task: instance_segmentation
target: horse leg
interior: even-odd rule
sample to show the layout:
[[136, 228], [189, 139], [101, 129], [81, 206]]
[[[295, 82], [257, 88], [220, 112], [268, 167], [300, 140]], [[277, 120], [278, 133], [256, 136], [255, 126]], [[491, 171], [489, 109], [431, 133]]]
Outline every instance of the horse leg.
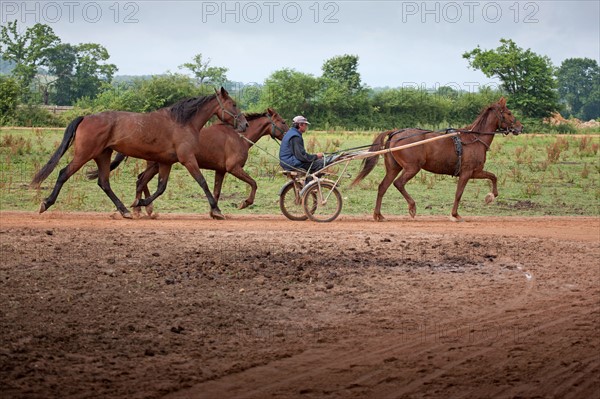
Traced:
[[217, 205], [219, 200], [223, 182], [225, 177], [226, 172], [224, 171], [216, 170], [215, 173], [213, 195], [217, 203]]
[[459, 176], [459, 180], [457, 185], [457, 189], [455, 194], [455, 198], [450, 220], [454, 222], [461, 222], [463, 221], [462, 217], [457, 213], [458, 209], [459, 203], [465, 188], [468, 182], [472, 175], [470, 171], [469, 173], [462, 174]]
[[[152, 203], [145, 206], [145, 209], [148, 216], [152, 216], [153, 212], [153, 205]], [[145, 198], [149, 198], [151, 195], [151, 194], [147, 185], [145, 185], [143, 189], [144, 194]]]
[[[132, 204], [135, 214], [138, 215], [141, 213], [141, 206], [139, 205], [142, 195], [142, 191], [145, 195], [146, 200], [151, 196], [148, 188], [148, 184], [155, 175], [159, 173], [159, 164], [155, 162], [147, 162], [147, 168], [143, 172], [138, 175], [136, 183], [136, 196], [133, 204]], [[153, 207], [151, 203], [146, 206], [146, 211], [148, 215], [151, 215]]]
[[75, 156], [73, 160], [64, 168], [60, 171], [56, 182], [52, 192], [47, 198], [43, 200], [40, 206], [39, 212], [40, 214], [44, 212], [54, 204], [60, 192], [62, 187], [69, 178], [81, 168], [84, 164], [88, 162], [91, 158], [84, 158]]
[[[172, 165], [173, 164], [159, 164], [158, 167], [159, 180], [158, 182], [157, 191], [149, 197], [141, 199], [136, 200], [136, 206], [143, 206], [147, 207], [157, 198], [164, 193], [166, 189]], [[144, 187], [147, 183], [147, 176], [141, 176], [143, 180], [138, 180], [138, 189], [141, 194], [142, 189], [139, 187]], [[153, 176], [155, 175], [150, 175], [150, 180]]]
[[110, 148], [103, 151], [99, 156], [94, 159], [98, 168], [98, 185], [112, 201], [121, 215], [125, 218], [132, 218], [132, 215], [112, 190], [109, 183], [110, 165], [110, 160], [112, 152]]
[[251, 187], [251, 192], [247, 199], [242, 202], [238, 207], [238, 209], [243, 209], [253, 204], [255, 197], [257, 189], [257, 184], [255, 180], [249, 175], [240, 167], [239, 167], [229, 172], [232, 174], [232, 175], [245, 182]]
[[213, 219], [217, 219], [221, 220], [225, 219], [225, 218], [218, 207], [217, 203], [209, 189], [205, 179], [202, 174], [199, 168], [197, 161], [193, 155], [184, 160], [180, 161], [186, 168], [195, 180], [201, 187], [205, 193], [211, 209], [209, 214]]
[[394, 181], [394, 185], [400, 192], [404, 197], [408, 204], [410, 217], [414, 218], [416, 215], [416, 204], [413, 198], [409, 194], [406, 190], [405, 186], [407, 182], [415, 176], [419, 172], [420, 168], [416, 167], [418, 168], [412, 169], [404, 169], [399, 178]]
[[375, 207], [373, 215], [374, 220], [380, 222], [385, 220], [381, 212], [382, 199], [387, 190], [402, 169], [397, 163], [393, 162], [388, 162], [386, 158], [386, 174], [384, 178], [379, 185]]
[[476, 179], [489, 179], [492, 184], [492, 192], [488, 193], [485, 198], [485, 203], [488, 204], [494, 201], [494, 199], [498, 196], [497, 183], [497, 177], [492, 173], [484, 170], [480, 170], [474, 172], [471, 178]]

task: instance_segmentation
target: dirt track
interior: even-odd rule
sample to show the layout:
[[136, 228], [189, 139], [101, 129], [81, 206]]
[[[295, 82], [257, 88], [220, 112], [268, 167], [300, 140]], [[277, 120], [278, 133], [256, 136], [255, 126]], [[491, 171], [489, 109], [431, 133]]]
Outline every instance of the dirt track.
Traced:
[[203, 215], [163, 215], [157, 220], [122, 220], [106, 214], [2, 212], [0, 216], [0, 395], [9, 398], [226, 398], [276, 398], [541, 397], [600, 398], [600, 218], [517, 218], [467, 217], [467, 223], [454, 224], [442, 217], [392, 218], [388, 223], [372, 223], [368, 217], [344, 217], [330, 224], [286, 221], [282, 216], [237, 216], [218, 223]]

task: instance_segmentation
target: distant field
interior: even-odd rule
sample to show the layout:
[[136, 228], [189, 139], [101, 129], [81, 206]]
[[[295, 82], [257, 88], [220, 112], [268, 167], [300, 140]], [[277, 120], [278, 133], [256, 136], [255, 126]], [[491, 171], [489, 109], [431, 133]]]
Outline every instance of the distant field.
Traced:
[[[493, 204], [485, 205], [484, 198], [490, 189], [487, 181], [471, 181], [466, 188], [459, 211], [463, 215], [599, 215], [600, 191], [600, 135], [588, 136], [524, 135], [495, 137], [485, 168], [498, 176], [499, 197]], [[40, 190], [29, 189], [28, 185], [35, 172], [47, 161], [62, 139], [62, 129], [0, 129], [0, 210], [19, 210], [36, 211], [42, 198], [48, 196], [55, 182], [58, 172], [71, 159], [71, 152], [67, 153], [55, 171], [43, 184]], [[245, 170], [256, 179], [259, 187], [255, 203], [251, 208], [239, 211], [236, 206], [247, 196], [249, 190], [246, 184], [230, 176], [225, 179], [220, 204], [223, 214], [278, 214], [278, 191], [285, 182], [276, 159], [278, 144], [270, 139], [264, 137], [252, 151]], [[456, 182], [456, 178], [421, 172], [406, 187], [417, 203], [417, 215], [448, 215], [452, 206]], [[92, 161], [66, 183], [56, 203], [49, 211], [89, 211], [114, 212], [114, 206], [94, 181], [86, 180], [84, 171], [95, 166]], [[174, 166], [166, 193], [155, 202], [156, 212], [209, 212], [204, 194], [180, 164]], [[371, 214], [378, 185], [385, 173], [381, 158], [378, 167], [358, 187], [349, 188], [350, 178], [344, 178], [340, 189], [344, 199], [343, 214]], [[308, 150], [329, 152], [372, 143], [374, 133], [332, 133], [309, 131], [305, 136]], [[111, 184], [116, 194], [128, 205], [132, 202], [135, 190], [135, 177], [144, 169], [145, 161], [130, 159], [111, 175]], [[384, 198], [382, 213], [389, 215], [407, 214], [407, 205], [400, 193], [392, 186]], [[360, 160], [350, 164], [350, 173], [353, 177], [360, 166]], [[213, 171], [206, 171], [205, 175], [212, 190]], [[155, 181], [150, 184], [153, 191], [157, 185]]]

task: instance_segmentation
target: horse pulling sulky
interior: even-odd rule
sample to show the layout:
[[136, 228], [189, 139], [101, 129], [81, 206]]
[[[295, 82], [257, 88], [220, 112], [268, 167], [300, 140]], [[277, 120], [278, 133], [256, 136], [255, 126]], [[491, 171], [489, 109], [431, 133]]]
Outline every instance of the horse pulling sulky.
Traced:
[[[446, 129], [442, 131], [431, 131], [420, 129], [406, 129], [381, 132], [367, 151], [339, 153], [332, 162], [322, 169], [308, 175], [310, 182], [305, 185], [305, 175], [299, 172], [285, 173], [292, 179], [280, 190], [280, 207], [284, 215], [292, 220], [304, 220], [308, 219], [319, 222], [328, 222], [336, 219], [342, 209], [342, 197], [338, 189], [339, 183], [346, 171], [350, 161], [363, 159], [363, 167], [352, 183], [352, 187], [365, 178], [375, 167], [380, 155], [384, 155], [386, 175], [379, 185], [375, 208], [373, 217], [377, 221], [384, 221], [381, 211], [382, 198], [392, 182], [408, 202], [410, 217], [416, 216], [416, 204], [405, 188], [406, 183], [422, 169], [437, 174], [457, 176], [458, 182], [450, 220], [457, 221], [463, 220], [458, 213], [459, 203], [467, 182], [471, 179], [489, 179], [492, 184], [492, 191], [485, 198], [487, 204], [498, 196], [497, 179], [493, 173], [484, 170], [486, 155], [496, 134], [522, 133], [523, 126], [506, 106], [506, 100], [502, 98], [484, 110], [471, 125], [463, 129]], [[344, 163], [343, 169], [336, 180], [328, 179], [328, 168]]]

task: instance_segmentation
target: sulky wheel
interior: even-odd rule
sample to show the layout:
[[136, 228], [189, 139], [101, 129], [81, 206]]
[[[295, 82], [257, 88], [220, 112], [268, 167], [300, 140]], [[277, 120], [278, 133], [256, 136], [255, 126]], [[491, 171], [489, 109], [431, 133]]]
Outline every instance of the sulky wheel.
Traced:
[[334, 183], [325, 181], [321, 181], [307, 188], [303, 195], [302, 202], [305, 215], [311, 220], [317, 222], [329, 222], [335, 220], [341, 212], [343, 201], [340, 193]]
[[300, 221], [307, 220], [308, 218], [305, 213], [302, 204], [302, 200], [300, 196], [300, 192], [303, 187], [299, 184], [293, 183], [295, 184], [290, 184], [284, 187], [280, 195], [279, 203], [282, 213], [289, 219], [295, 221]]

